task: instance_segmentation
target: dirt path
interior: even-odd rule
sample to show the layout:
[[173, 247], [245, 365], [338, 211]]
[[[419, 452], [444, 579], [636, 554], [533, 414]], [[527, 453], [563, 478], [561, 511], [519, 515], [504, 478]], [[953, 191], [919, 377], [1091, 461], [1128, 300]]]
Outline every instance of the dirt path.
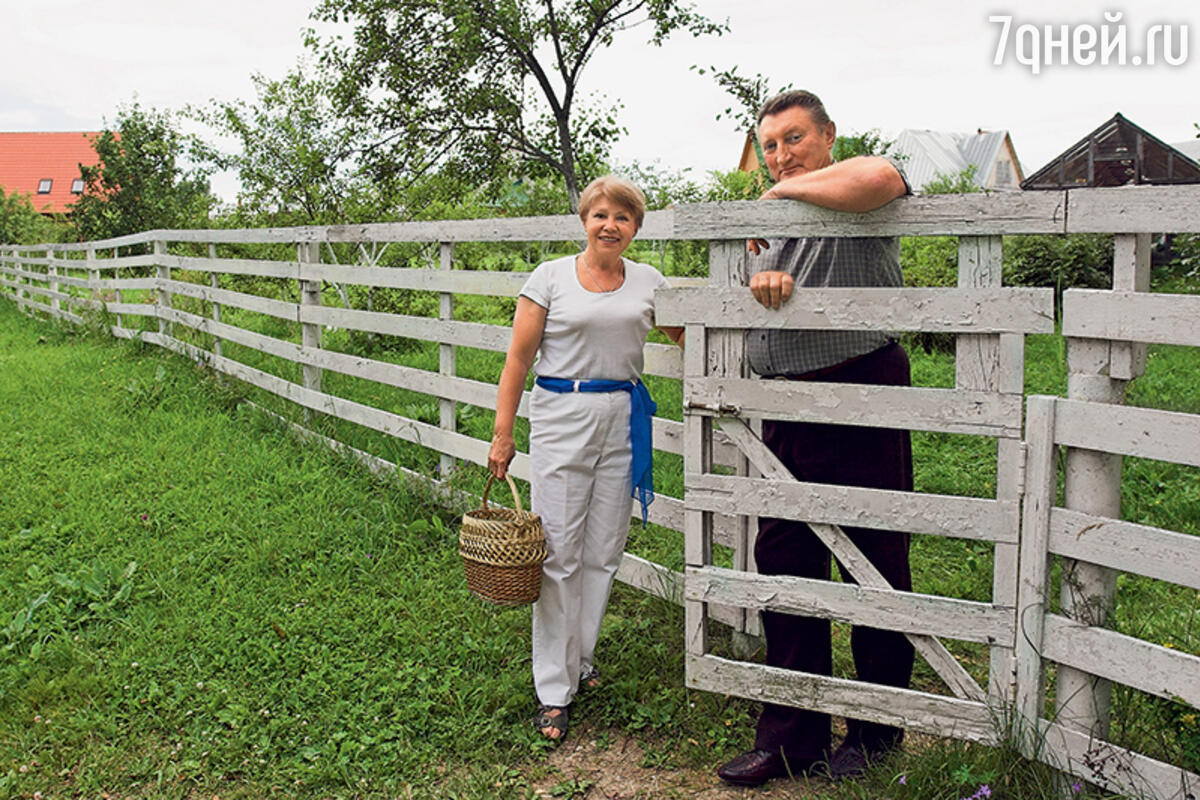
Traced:
[[591, 800], [664, 800], [670, 798], [693, 798], [697, 800], [775, 800], [824, 797], [829, 784], [823, 779], [776, 780], [758, 789], [741, 789], [725, 785], [715, 775], [715, 765], [710, 769], [675, 770], [640, 766], [645, 754], [637, 741], [625, 735], [607, 731], [607, 746], [598, 745], [598, 731], [572, 727], [569, 740], [550, 755], [547, 775], [532, 782], [541, 798], [554, 799], [552, 791], [558, 789], [560, 797], [587, 798]]

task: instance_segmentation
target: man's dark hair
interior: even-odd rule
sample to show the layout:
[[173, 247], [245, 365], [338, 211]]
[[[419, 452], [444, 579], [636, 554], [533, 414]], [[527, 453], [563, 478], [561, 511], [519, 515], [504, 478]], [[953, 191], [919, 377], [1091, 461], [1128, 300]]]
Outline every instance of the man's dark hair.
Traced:
[[817, 125], [823, 128], [831, 122], [822, 102], [815, 94], [804, 90], [792, 90], [777, 95], [767, 100], [760, 109], [757, 116], [757, 123], [761, 124], [764, 117], [777, 114], [791, 108], [803, 108], [809, 111]]

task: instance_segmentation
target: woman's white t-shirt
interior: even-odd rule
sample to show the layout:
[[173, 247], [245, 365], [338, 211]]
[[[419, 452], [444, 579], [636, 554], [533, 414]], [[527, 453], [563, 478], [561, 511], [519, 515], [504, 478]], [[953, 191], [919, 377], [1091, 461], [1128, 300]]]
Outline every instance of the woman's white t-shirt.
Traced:
[[660, 288], [670, 288], [667, 279], [652, 266], [623, 259], [625, 276], [623, 284], [611, 293], [590, 292], [580, 284], [576, 271], [576, 255], [541, 263], [531, 274], [520, 293], [547, 310], [545, 328], [533, 370], [537, 376], [580, 380], [589, 379], [632, 380], [640, 377], [643, 366], [643, 348], [647, 334], [654, 325], [654, 291]]

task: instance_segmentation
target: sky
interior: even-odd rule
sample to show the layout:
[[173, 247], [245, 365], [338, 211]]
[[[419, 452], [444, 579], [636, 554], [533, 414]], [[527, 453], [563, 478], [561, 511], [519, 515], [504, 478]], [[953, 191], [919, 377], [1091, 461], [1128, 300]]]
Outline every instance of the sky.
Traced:
[[[681, 32], [659, 48], [647, 45], [644, 28], [623, 32], [588, 65], [580, 91], [623, 104], [619, 119], [628, 131], [612, 153], [617, 164], [641, 163], [703, 179], [709, 171], [735, 168], [743, 140], [730, 121], [714, 119], [732, 100], [711, 80], [688, 67], [738, 68], [740, 75], [765, 75], [775, 88], [789, 83], [819, 93], [842, 134], [878, 129], [889, 139], [906, 127], [947, 131], [1008, 130], [1027, 175], [1118, 112], [1169, 143], [1195, 138], [1200, 117], [1200, 3], [1190, 0], [1095, 1], [1091, 0], [858, 0], [842, 2], [799, 0], [692, 0], [697, 10], [731, 26], [726, 34], [695, 39]], [[120, 106], [136, 100], [144, 107], [167, 110], [255, 97], [251, 76], [282, 77], [307, 54], [302, 35], [316, 0], [208, 0], [201, 4], [155, 0], [0, 0], [0, 16], [9, 35], [0, 51], [0, 131], [96, 130], [114, 122]], [[1032, 33], [1049, 27], [1079, 37], [1084, 49], [1051, 50], [1052, 60], [1093, 56], [1093, 63], [1039, 63], [1036, 73], [1030, 62]], [[1099, 64], [1099, 47], [1087, 49], [1088, 25], [1101, 30], [1107, 13], [1111, 31], [1124, 27], [1129, 43], [1123, 63]], [[1171, 25], [1176, 62], [1183, 54], [1178, 45], [1185, 25], [1188, 51], [1181, 65], [1165, 64], [1160, 37], [1157, 64], [1132, 63], [1146, 52], [1147, 34], [1154, 25]], [[236, 194], [236, 178], [224, 174], [213, 179], [214, 190], [228, 201]], [[1002, 24], [988, 19], [1011, 16], [1007, 44], [997, 59]]]

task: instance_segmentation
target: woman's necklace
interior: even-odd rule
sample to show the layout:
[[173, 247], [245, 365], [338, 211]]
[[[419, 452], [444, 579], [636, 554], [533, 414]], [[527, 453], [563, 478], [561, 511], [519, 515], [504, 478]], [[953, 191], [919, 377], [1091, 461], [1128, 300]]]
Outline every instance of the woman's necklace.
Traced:
[[614, 291], [622, 285], [624, 276], [623, 261], [622, 264], [622, 270], [615, 285], [608, 289], [605, 289], [589, 266], [587, 258], [585, 254], [581, 254], [580, 258], [588, 274], [601, 293], [610, 293]]

